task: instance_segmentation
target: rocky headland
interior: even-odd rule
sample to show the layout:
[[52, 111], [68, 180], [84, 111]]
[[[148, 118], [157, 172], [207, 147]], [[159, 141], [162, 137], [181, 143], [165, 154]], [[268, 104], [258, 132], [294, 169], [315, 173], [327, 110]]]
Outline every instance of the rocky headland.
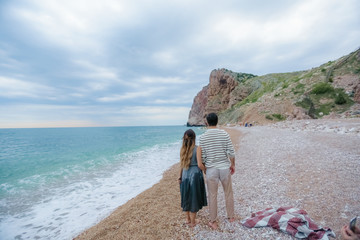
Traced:
[[218, 112], [220, 124], [237, 124], [247, 122], [251, 122], [259, 124], [268, 123], [285, 120], [299, 119], [341, 118], [360, 117], [360, 49], [334, 61], [330, 61], [318, 67], [309, 70], [287, 73], [277, 73], [260, 76], [244, 73], [238, 73], [225, 69], [217, 69], [210, 72], [209, 83], [196, 96], [189, 114], [187, 125], [192, 126], [204, 125], [204, 117], [211, 112]]

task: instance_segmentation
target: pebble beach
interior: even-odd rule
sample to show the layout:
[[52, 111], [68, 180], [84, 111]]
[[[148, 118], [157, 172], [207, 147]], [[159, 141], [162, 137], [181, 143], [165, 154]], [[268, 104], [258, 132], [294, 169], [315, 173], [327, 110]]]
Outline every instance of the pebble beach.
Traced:
[[305, 210], [308, 214], [318, 225], [332, 229], [336, 235], [336, 239], [340, 239], [340, 228], [349, 222], [352, 217], [360, 215], [360, 118], [347, 119], [302, 120], [280, 122], [270, 125], [247, 127], [223, 127], [230, 135], [236, 150], [236, 171], [233, 177], [233, 185], [235, 204], [236, 221], [232, 223], [228, 222], [226, 214], [222, 188], [219, 186], [218, 203], [218, 217], [219, 229], [215, 231], [207, 227], [209, 213], [207, 207], [199, 211], [198, 216], [200, 223], [193, 228], [187, 227], [180, 205], [179, 187], [177, 181], [179, 173], [179, 163], [173, 166], [165, 172], [161, 181], [117, 209], [109, 216], [96, 225], [80, 234], [74, 239], [295, 239], [291, 236], [268, 227], [250, 229], [241, 225], [240, 221], [248, 217], [253, 213], [271, 207], [290, 206]]

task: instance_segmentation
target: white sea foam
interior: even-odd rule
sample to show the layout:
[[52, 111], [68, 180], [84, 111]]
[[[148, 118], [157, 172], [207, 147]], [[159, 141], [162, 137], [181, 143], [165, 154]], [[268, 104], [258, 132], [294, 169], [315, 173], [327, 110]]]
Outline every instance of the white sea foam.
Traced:
[[[51, 189], [46, 189], [46, 195], [39, 198], [27, 208], [20, 212], [13, 214], [3, 216], [0, 220], [0, 239], [71, 239], [84, 230], [95, 224], [110, 214], [116, 208], [150, 187], [161, 179], [162, 173], [172, 165], [178, 161], [180, 143], [163, 146], [155, 146], [149, 149], [132, 153], [117, 155], [118, 160], [113, 164], [106, 167], [100, 167], [91, 172], [85, 172], [70, 179], [62, 178], [67, 184], [59, 184]], [[31, 201], [31, 199], [17, 199], [26, 202]]]

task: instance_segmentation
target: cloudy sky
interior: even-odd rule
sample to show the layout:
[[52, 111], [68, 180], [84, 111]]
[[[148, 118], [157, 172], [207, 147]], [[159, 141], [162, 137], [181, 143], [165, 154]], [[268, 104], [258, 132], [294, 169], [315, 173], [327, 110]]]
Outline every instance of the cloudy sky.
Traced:
[[0, 128], [17, 127], [111, 126], [150, 125], [180, 125], [186, 123], [194, 97], [208, 83], [210, 71], [221, 68], [260, 75], [277, 72], [289, 72], [309, 69], [348, 54], [360, 47], [360, 0], [278, 0], [274, 1], [246, 0], [213, 1], [205, 0], [61, 0], [1, 0], [0, 5]]

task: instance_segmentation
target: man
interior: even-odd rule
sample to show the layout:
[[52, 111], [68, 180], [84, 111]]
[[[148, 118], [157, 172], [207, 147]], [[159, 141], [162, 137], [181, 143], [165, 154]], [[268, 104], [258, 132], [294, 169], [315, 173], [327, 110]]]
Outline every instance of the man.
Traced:
[[228, 133], [223, 130], [217, 128], [218, 118], [215, 113], [211, 113], [206, 116], [207, 124], [207, 131], [199, 138], [199, 146], [197, 150], [197, 155], [198, 165], [206, 174], [206, 181], [208, 193], [210, 218], [209, 226], [214, 230], [218, 228], [217, 221], [217, 196], [219, 179], [221, 182], [224, 190], [227, 215], [230, 222], [234, 222], [234, 200], [232, 186], [231, 176], [235, 171], [235, 158], [234, 149]]

